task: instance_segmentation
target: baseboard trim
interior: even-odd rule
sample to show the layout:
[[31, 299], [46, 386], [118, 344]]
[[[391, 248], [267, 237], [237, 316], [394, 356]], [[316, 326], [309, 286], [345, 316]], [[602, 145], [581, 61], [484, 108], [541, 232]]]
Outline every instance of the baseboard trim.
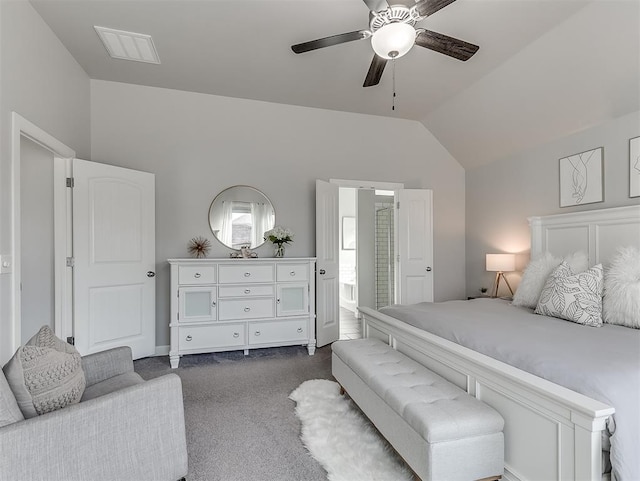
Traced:
[[155, 351], [155, 356], [157, 357], [164, 356], [168, 356], [170, 350], [170, 346], [168, 345], [165, 345], [161, 346], [156, 346]]

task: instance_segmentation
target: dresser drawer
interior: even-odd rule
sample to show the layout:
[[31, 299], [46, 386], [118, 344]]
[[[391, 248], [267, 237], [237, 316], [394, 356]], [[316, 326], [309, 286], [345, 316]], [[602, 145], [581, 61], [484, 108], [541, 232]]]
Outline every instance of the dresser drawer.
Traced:
[[249, 323], [248, 335], [249, 337], [249, 345], [254, 344], [260, 344], [282, 342], [301, 341], [308, 340], [308, 319], [303, 319], [299, 320], [276, 321], [260, 322], [253, 322]]
[[309, 276], [308, 268], [308, 264], [278, 264], [276, 267], [276, 278], [278, 282], [295, 281], [304, 281], [308, 280]]
[[219, 297], [241, 297], [274, 296], [275, 292], [274, 285], [230, 285], [220, 286], [218, 292]]
[[178, 284], [183, 285], [211, 284], [216, 282], [216, 275], [215, 266], [207, 265], [184, 265], [178, 267]]
[[181, 327], [178, 331], [179, 340], [178, 345], [180, 351], [189, 350], [195, 350], [211, 348], [218, 348], [234, 346], [241, 346], [245, 345], [245, 326], [243, 322], [238, 324], [220, 325], [196, 326]]
[[244, 299], [223, 299], [219, 300], [218, 310], [218, 318], [221, 320], [234, 320], [262, 318], [274, 317], [274, 298], [248, 298]]
[[251, 265], [219, 265], [219, 282], [225, 284], [251, 283], [270, 282], [274, 282], [274, 264], [255, 264]]

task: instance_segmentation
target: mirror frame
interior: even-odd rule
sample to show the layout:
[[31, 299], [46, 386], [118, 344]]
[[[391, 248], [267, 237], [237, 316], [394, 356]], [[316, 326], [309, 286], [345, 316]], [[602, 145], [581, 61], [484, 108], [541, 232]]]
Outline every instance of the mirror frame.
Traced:
[[[212, 212], [214, 205], [224, 194], [233, 189], [238, 188], [242, 188], [249, 189], [258, 193], [268, 202], [273, 212], [273, 225], [269, 228], [273, 228], [276, 224], [276, 211], [274, 205], [266, 194], [260, 190], [252, 186], [241, 184], [233, 185], [222, 190], [215, 196], [210, 205], [208, 212], [208, 221], [209, 227], [215, 239], [223, 246], [239, 253], [240, 249], [228, 245], [221, 240], [217, 235], [211, 220]], [[263, 239], [261, 243], [255, 246], [250, 246], [250, 249], [257, 249], [267, 242]]]

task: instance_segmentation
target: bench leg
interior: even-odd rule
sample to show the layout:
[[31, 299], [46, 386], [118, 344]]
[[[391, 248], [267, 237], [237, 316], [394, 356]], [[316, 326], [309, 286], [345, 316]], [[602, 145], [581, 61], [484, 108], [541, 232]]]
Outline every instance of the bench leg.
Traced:
[[344, 388], [345, 387], [340, 386], [340, 395], [344, 396], [346, 392]]

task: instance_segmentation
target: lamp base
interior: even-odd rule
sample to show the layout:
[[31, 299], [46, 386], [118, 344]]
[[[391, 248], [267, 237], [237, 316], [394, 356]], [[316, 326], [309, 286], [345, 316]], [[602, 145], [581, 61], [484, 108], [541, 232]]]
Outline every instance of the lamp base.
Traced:
[[494, 298], [498, 297], [498, 294], [500, 281], [502, 278], [505, 282], [512, 296], [514, 295], [514, 293], [510, 285], [503, 272], [501, 271], [500, 271], [496, 273], [496, 275], [493, 295], [490, 297]]

